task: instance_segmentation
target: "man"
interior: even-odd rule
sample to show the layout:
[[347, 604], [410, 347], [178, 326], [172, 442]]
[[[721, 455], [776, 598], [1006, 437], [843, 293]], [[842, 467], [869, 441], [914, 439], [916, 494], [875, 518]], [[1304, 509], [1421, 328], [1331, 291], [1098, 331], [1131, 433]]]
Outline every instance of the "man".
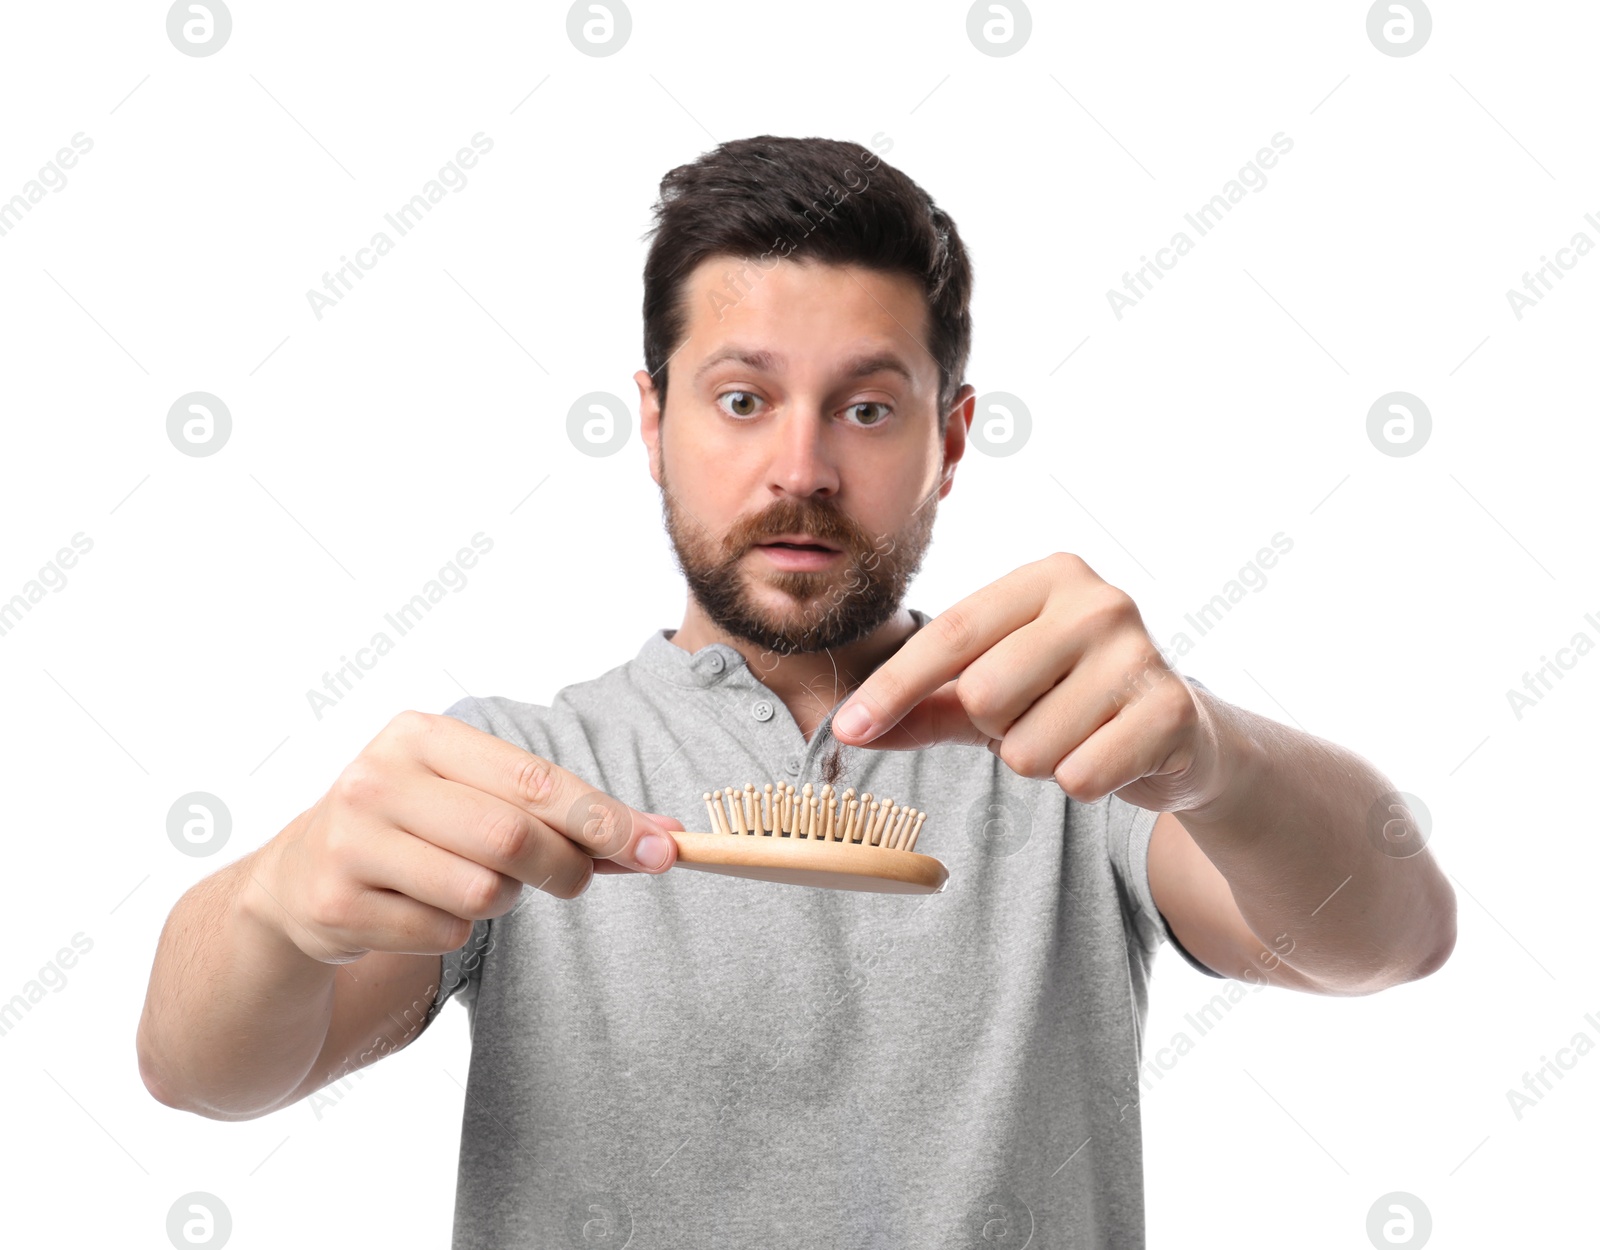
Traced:
[[[1153, 954], [1167, 938], [1202, 972], [1319, 993], [1366, 994], [1432, 973], [1454, 946], [1454, 896], [1389, 782], [1353, 753], [1229, 705], [1169, 668], [1130, 601], [1074, 555], [1042, 553], [932, 619], [901, 604], [965, 449], [975, 392], [962, 382], [970, 338], [971, 269], [955, 226], [909, 178], [849, 144], [764, 137], [725, 144], [665, 178], [646, 274], [641, 431], [689, 596], [681, 626], [652, 632], [635, 658], [536, 707], [506, 698], [463, 699], [441, 716], [401, 713], [320, 799], [263, 848], [196, 886], [175, 909], [159, 948], [139, 1037], [142, 1072], [156, 1098], [214, 1118], [250, 1118], [284, 1106], [410, 1041], [457, 991], [469, 1006], [473, 1041], [457, 1197], [455, 1245], [795, 1246], [1143, 1245], [1141, 1146], [1135, 1091]], [[947, 863], [947, 888], [920, 900], [761, 883], [673, 869], [675, 842], [710, 786], [816, 779], [841, 767], [851, 783], [931, 812], [917, 847]]]

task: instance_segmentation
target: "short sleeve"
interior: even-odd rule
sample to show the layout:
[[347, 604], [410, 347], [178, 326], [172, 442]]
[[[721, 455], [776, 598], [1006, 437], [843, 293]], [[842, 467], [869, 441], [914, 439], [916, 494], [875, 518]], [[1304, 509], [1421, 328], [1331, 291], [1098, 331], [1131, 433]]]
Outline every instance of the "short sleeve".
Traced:
[[446, 708], [442, 714], [460, 720], [473, 727], [527, 749], [525, 737], [500, 705], [502, 701], [495, 697], [484, 698], [468, 695]]
[[[1107, 798], [1107, 847], [1113, 870], [1129, 906], [1130, 918], [1146, 949], [1151, 955], [1164, 939], [1189, 965], [1206, 976], [1221, 979], [1228, 978], [1203, 964], [1184, 948], [1157, 907], [1150, 889], [1148, 873], [1148, 852], [1154, 825], [1159, 813], [1137, 807], [1112, 795]], [[1209, 687], [1185, 674], [1180, 674], [1186, 681], [1209, 692]]]
[[1150, 892], [1147, 870], [1148, 848], [1152, 829], [1159, 813], [1132, 805], [1113, 794], [1105, 799], [1105, 831], [1108, 855], [1123, 900], [1124, 910], [1143, 947], [1151, 956], [1166, 936], [1164, 922]]
[[[440, 982], [435, 997], [425, 1020], [425, 1025], [437, 1017], [448, 1001], [459, 993], [469, 1009], [475, 1005], [483, 961], [492, 944], [492, 919], [476, 920], [466, 942], [459, 949], [443, 954]], [[491, 702], [470, 696], [452, 705], [443, 713], [483, 731], [505, 737], [504, 732], [498, 732], [494, 722], [495, 711]]]
[[424, 1023], [428, 1024], [442, 1011], [448, 1000], [460, 992], [464, 1004], [470, 1008], [475, 1006], [482, 965], [492, 941], [491, 927], [494, 921], [486, 919], [475, 922], [468, 940], [457, 950], [445, 953], [442, 958], [442, 969], [439, 986]]

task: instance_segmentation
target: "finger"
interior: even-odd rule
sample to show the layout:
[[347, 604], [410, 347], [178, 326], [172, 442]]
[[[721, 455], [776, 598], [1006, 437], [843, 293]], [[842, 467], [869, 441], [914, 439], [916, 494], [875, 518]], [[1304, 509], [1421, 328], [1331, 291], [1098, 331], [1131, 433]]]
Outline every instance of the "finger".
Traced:
[[1050, 580], [1043, 561], [1022, 568], [966, 597], [910, 636], [898, 651], [873, 672], [834, 717], [834, 735], [848, 745], [865, 745], [907, 714], [909, 710], [955, 676], [1004, 637], [1036, 618], [1048, 597]]
[[[449, 851], [403, 828], [390, 828], [362, 841], [352, 852], [354, 874], [364, 883], [397, 892], [450, 915], [472, 920], [497, 917], [511, 910], [520, 899], [525, 884], [517, 878]], [[589, 873], [584, 872], [580, 882], [586, 883]], [[561, 894], [561, 888], [549, 892]]]
[[484, 870], [491, 870], [561, 898], [572, 898], [583, 891], [592, 872], [592, 860], [586, 850], [527, 812], [491, 794], [420, 768], [385, 774], [388, 785], [379, 797], [363, 797], [367, 810], [393, 826]]
[[955, 683], [967, 716], [989, 739], [1000, 739], [1035, 703], [1066, 679], [1087, 651], [1088, 639], [1082, 634], [1074, 635], [1060, 619], [1047, 613], [1001, 639], [964, 669]]
[[912, 708], [900, 721], [866, 745], [873, 750], [915, 750], [941, 742], [986, 746], [991, 742], [991, 737], [973, 723], [960, 699], [955, 682], [948, 682]]
[[[675, 861], [676, 843], [653, 829], [649, 819], [552, 762], [449, 716], [407, 712], [395, 732], [413, 759], [439, 776], [498, 797], [579, 845], [591, 856], [609, 858], [644, 871], [659, 873]], [[641, 841], [653, 834], [653, 839], [641, 848]]]
[[635, 870], [651, 872], [664, 871], [676, 862], [677, 842], [660, 828], [657, 821], [599, 790], [591, 790], [588, 794], [579, 796], [569, 815], [569, 823], [578, 824], [581, 833], [576, 839], [597, 861], [613, 860]]
[[[994, 752], [1018, 775], [1041, 779], [1060, 775], [1058, 766], [1071, 755], [1082, 750], [1100, 729], [1119, 715], [1119, 701], [1116, 680], [1119, 665], [1108, 656], [1101, 656], [1078, 668], [1041, 699], [1010, 727]], [[1130, 709], [1129, 723], [1140, 714]]]
[[1165, 726], [1171, 724], [1162, 705], [1182, 683], [1176, 681], [1172, 687], [1148, 691], [1145, 697], [1127, 703], [1114, 691], [1106, 697], [1113, 711], [1057, 763], [1053, 775], [1066, 793], [1082, 802], [1092, 802], [1149, 778], [1157, 778], [1181, 766], [1174, 757], [1176, 740]]
[[1093, 803], [1140, 780], [1157, 770], [1169, 750], [1167, 744], [1152, 737], [1148, 724], [1135, 713], [1124, 712], [1106, 722], [1058, 763], [1052, 774], [1064, 792], [1079, 802]]
[[329, 936], [342, 945], [361, 949], [394, 953], [442, 954], [459, 949], [471, 936], [472, 922], [406, 896], [381, 890], [364, 890], [346, 907], [343, 926], [328, 929]]
[[574, 898], [585, 890], [595, 862], [581, 847], [532, 816], [493, 796], [417, 768], [398, 774], [386, 774], [386, 790], [375, 799], [362, 796], [367, 813], [485, 871], [493, 871], [561, 898]]
[[[594, 859], [594, 873], [609, 875], [623, 873], [632, 873], [640, 871], [611, 859]], [[646, 813], [651, 819], [664, 828], [670, 830], [683, 831], [683, 826], [678, 820], [656, 813]]]

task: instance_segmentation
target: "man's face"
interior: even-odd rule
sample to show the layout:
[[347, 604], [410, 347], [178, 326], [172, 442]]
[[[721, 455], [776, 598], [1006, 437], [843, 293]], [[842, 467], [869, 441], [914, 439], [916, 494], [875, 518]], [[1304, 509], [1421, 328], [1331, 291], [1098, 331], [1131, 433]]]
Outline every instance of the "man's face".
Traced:
[[928, 313], [920, 288], [909, 276], [771, 259], [768, 268], [732, 258], [710, 258], [686, 282], [688, 337], [670, 361], [669, 413], [660, 415], [648, 373], [639, 372], [644, 434], [662, 496], [667, 529], [692, 595], [726, 633], [779, 653], [822, 651], [854, 643], [894, 615], [930, 541], [937, 501], [949, 488], [947, 473], [964, 449], [966, 410], [953, 417], [943, 438], [938, 430], [938, 367], [925, 348]]

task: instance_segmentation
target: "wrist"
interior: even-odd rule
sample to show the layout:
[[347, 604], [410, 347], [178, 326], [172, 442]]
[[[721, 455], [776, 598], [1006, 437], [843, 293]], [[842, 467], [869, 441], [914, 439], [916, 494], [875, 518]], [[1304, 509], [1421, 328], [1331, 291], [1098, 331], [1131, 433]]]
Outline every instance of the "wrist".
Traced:
[[1269, 767], [1269, 755], [1265, 744], [1245, 714], [1204, 691], [1196, 691], [1211, 722], [1216, 783], [1210, 794], [1195, 805], [1174, 813], [1192, 833], [1197, 827], [1238, 830], [1246, 827], [1243, 816], [1257, 794]]
[[286, 842], [310, 816], [309, 811], [300, 816], [279, 834], [238, 863], [241, 877], [232, 900], [232, 910], [237, 923], [258, 949], [270, 955], [274, 962], [285, 969], [314, 964], [331, 971], [333, 962], [318, 957], [313, 937], [288, 909], [293, 893], [285, 872], [285, 855], [293, 849]]

